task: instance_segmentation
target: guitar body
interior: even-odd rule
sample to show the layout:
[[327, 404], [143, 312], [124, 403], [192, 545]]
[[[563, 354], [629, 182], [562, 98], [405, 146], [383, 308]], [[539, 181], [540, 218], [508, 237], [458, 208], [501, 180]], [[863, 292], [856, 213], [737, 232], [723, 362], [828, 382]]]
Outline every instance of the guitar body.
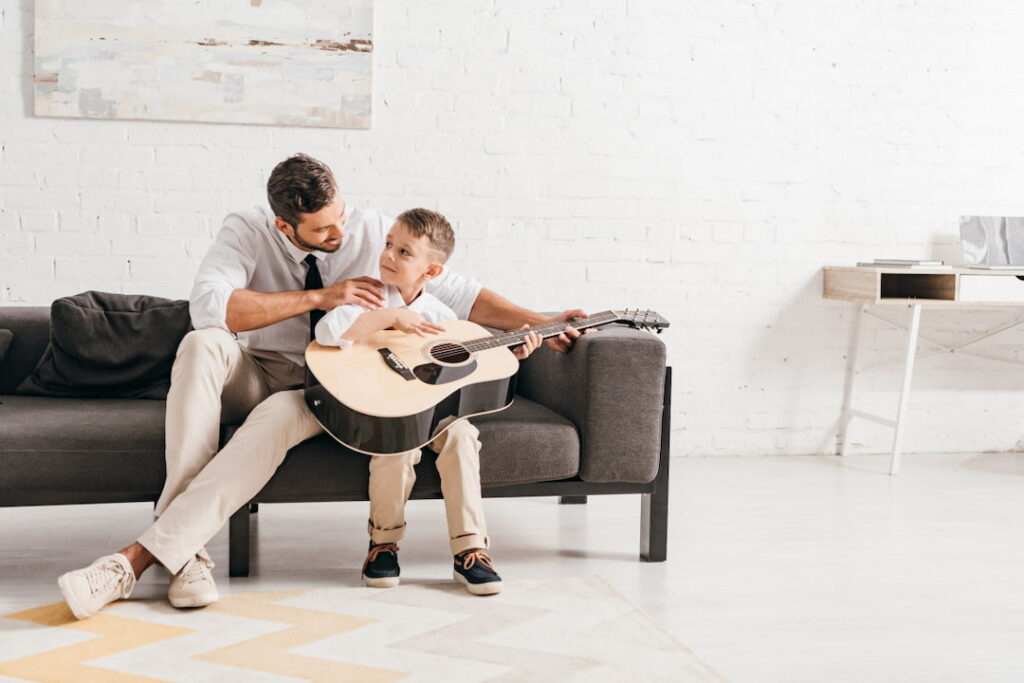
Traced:
[[511, 404], [515, 388], [513, 378], [520, 364], [508, 348], [502, 346], [471, 352], [460, 343], [489, 336], [488, 330], [472, 322], [457, 320], [444, 322], [445, 333], [423, 337], [387, 330], [376, 333], [344, 349], [311, 343], [306, 350], [307, 376], [305, 400], [316, 418], [329, 434], [351, 449], [373, 455], [396, 454], [425, 446], [436, 435], [432, 432], [440, 421], [448, 417], [463, 418], [504, 409]]
[[638, 328], [660, 330], [669, 326], [669, 322], [653, 311], [627, 310], [609, 311], [570, 320], [550, 321], [534, 327], [492, 334], [477, 324], [462, 320], [444, 322], [445, 333], [423, 337], [395, 331], [380, 331], [344, 349], [310, 343], [306, 351], [307, 375], [305, 399], [317, 420], [336, 440], [353, 450], [372, 455], [394, 455], [425, 446], [437, 435], [433, 431], [447, 418], [459, 419], [501, 410], [512, 404], [515, 391], [515, 376], [520, 363], [509, 349], [519, 345], [527, 332], [535, 332], [545, 340], [560, 335], [568, 323], [581, 330], [619, 322]]

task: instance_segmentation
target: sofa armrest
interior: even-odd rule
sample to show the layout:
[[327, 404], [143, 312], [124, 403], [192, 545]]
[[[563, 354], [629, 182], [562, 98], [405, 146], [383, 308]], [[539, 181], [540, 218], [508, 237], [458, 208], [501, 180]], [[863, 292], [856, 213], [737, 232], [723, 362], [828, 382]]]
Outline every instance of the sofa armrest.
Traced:
[[580, 478], [588, 482], [646, 483], [652, 481], [658, 473], [666, 355], [664, 343], [651, 333], [622, 326], [609, 326], [580, 338], [570, 352], [563, 354], [544, 346], [523, 363], [519, 374], [517, 392], [527, 398], [543, 405], [571, 420], [579, 431], [581, 443]]

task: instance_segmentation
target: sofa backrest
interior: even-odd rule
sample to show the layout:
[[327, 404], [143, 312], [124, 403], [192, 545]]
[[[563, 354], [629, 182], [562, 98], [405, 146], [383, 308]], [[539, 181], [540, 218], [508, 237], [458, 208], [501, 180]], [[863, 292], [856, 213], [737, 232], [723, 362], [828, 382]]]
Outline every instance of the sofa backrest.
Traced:
[[0, 394], [12, 394], [21, 381], [31, 373], [48, 345], [50, 329], [50, 306], [0, 306], [0, 329], [10, 329], [14, 335], [11, 346], [0, 368]]

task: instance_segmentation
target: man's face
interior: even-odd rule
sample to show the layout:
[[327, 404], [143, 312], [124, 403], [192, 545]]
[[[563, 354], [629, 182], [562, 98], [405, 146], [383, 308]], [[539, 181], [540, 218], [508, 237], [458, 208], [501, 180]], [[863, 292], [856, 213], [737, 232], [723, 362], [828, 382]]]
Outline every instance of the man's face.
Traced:
[[277, 228], [283, 232], [295, 246], [305, 251], [335, 252], [341, 247], [344, 236], [345, 216], [345, 204], [336, 193], [335, 199], [317, 212], [299, 214], [300, 219], [298, 225], [293, 227], [279, 218], [275, 221]]
[[401, 288], [413, 285], [425, 274], [428, 280], [437, 276], [443, 268], [439, 252], [432, 248], [426, 236], [414, 237], [401, 222], [396, 222], [387, 235], [384, 249], [379, 260], [381, 279], [384, 283]]

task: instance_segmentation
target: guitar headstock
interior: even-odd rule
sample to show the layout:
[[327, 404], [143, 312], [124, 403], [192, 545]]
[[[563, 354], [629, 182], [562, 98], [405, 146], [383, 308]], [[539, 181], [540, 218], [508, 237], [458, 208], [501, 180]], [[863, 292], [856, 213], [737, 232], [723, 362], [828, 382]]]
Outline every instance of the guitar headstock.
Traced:
[[619, 322], [623, 322], [637, 329], [650, 329], [660, 333], [662, 329], [669, 327], [670, 323], [656, 312], [651, 310], [631, 309], [620, 310], [613, 313], [617, 316]]

